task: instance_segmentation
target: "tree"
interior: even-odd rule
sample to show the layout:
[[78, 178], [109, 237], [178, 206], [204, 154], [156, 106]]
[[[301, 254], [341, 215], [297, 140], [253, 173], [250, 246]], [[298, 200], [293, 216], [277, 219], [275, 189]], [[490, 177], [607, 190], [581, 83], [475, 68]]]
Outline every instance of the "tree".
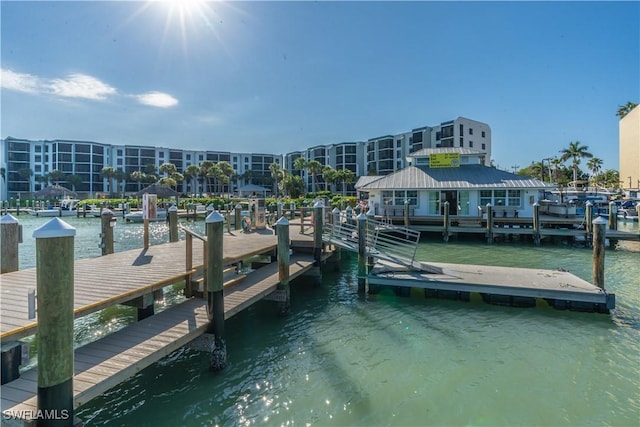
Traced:
[[210, 191], [210, 178], [209, 171], [214, 165], [213, 161], [207, 160], [203, 160], [199, 166], [200, 170], [199, 174], [204, 186], [204, 191], [202, 192], [209, 193]]
[[19, 176], [24, 180], [28, 181], [28, 186], [30, 192], [31, 189], [31, 177], [33, 176], [34, 172], [29, 168], [23, 168], [18, 171]]
[[594, 157], [593, 157], [588, 161], [587, 166], [592, 173], [592, 179], [594, 182], [595, 187], [597, 188], [598, 184], [597, 179], [598, 175], [602, 168], [603, 162], [600, 158]]
[[[227, 189], [229, 190], [228, 185], [231, 181], [231, 176], [235, 175], [235, 171], [229, 162], [225, 161], [221, 161], [217, 163], [217, 166], [220, 171], [219, 179], [223, 185], [227, 185]], [[221, 193], [225, 190], [221, 187]], [[226, 192], [229, 193], [229, 191]]]
[[200, 168], [196, 165], [188, 165], [184, 172], [184, 175], [188, 182], [196, 181], [195, 182], [195, 188], [191, 188], [194, 193], [198, 193], [198, 187], [197, 183], [198, 177], [200, 173]]
[[166, 177], [170, 177], [172, 174], [177, 172], [177, 170], [176, 166], [172, 163], [164, 163], [160, 166], [159, 171], [160, 173], [164, 173]]
[[60, 170], [54, 169], [49, 174], [49, 179], [57, 185], [58, 185], [60, 181], [64, 180], [66, 176], [66, 174]]
[[629, 101], [624, 105], [619, 106], [618, 111], [617, 109], [616, 115], [621, 119], [623, 118], [633, 110], [638, 104]]
[[338, 172], [333, 167], [329, 166], [324, 166], [322, 169], [322, 177], [326, 184], [325, 190], [329, 190], [330, 185], [332, 186], [331, 189], [334, 190], [336, 185], [339, 181], [339, 177]]
[[269, 165], [269, 169], [271, 173], [271, 177], [274, 179], [276, 192], [275, 191], [276, 198], [278, 197], [279, 181], [283, 176], [282, 170], [279, 165], [278, 163], [274, 162]]
[[138, 171], [132, 171], [130, 175], [131, 180], [138, 183], [137, 189], [140, 191], [141, 187], [140, 183], [144, 180], [146, 176], [144, 172]]
[[117, 187], [119, 183], [122, 183], [122, 187], [121, 188], [123, 193], [124, 191], [124, 183], [125, 183], [127, 179], [127, 173], [119, 169], [116, 171], [116, 175], [115, 177], [117, 185]]
[[114, 191], [113, 190], [113, 180], [116, 178], [117, 174], [117, 170], [113, 167], [103, 167], [100, 173], [100, 175], [103, 179], [107, 179], [109, 186], [109, 191], [110, 195], [113, 195]]
[[342, 193], [343, 197], [345, 195], [346, 187], [354, 182], [356, 175], [354, 172], [349, 169], [344, 169], [338, 171], [339, 178], [342, 182]]
[[560, 150], [561, 155], [560, 159], [564, 161], [572, 159], [573, 178], [574, 186], [577, 184], [577, 175], [578, 167], [582, 158], [592, 158], [593, 156], [588, 150], [588, 146], [583, 145], [578, 141], [570, 142], [569, 147], [564, 149]]
[[66, 181], [73, 191], [76, 191], [76, 187], [82, 183], [83, 181], [81, 177], [77, 175], [69, 175], [66, 177]]
[[291, 198], [298, 198], [304, 193], [305, 185], [303, 180], [301, 176], [291, 174], [287, 172], [282, 179], [281, 185], [283, 192]]
[[305, 168], [312, 178], [312, 192], [316, 193], [316, 180], [317, 175], [321, 173], [322, 171], [323, 166], [322, 165], [319, 161], [315, 160], [311, 160], [307, 162], [306, 163]]
[[170, 177], [163, 177], [157, 182], [162, 186], [172, 188], [174, 188], [177, 184], [176, 180], [174, 178]]

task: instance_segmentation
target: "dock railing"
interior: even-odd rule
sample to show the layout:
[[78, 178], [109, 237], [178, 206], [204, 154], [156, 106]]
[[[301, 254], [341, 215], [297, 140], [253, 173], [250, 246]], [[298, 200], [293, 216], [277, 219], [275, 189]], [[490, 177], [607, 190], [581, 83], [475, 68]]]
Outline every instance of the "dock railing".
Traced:
[[[383, 258], [407, 266], [413, 266], [416, 252], [420, 237], [420, 232], [403, 227], [388, 224], [371, 218], [367, 218], [367, 227], [366, 244], [367, 252], [371, 257]], [[358, 251], [358, 228], [354, 218], [349, 221], [343, 212], [339, 216], [339, 221], [330, 222], [323, 224], [323, 241], [342, 248], [356, 252]]]
[[[185, 232], [185, 270], [187, 273], [185, 287], [185, 296], [189, 297], [193, 296], [193, 291], [192, 286], [194, 282], [194, 275], [196, 271], [193, 266], [193, 239], [195, 238], [202, 241], [203, 249], [203, 260], [207, 260], [207, 238], [197, 233], [190, 229], [179, 224], [178, 228]], [[203, 276], [206, 281], [206, 268], [203, 262]]]

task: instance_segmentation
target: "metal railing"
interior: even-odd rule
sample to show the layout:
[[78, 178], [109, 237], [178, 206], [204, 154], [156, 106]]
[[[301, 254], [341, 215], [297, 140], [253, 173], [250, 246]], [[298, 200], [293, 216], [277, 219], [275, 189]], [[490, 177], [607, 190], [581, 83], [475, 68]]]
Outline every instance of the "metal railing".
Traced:
[[[367, 255], [388, 260], [408, 266], [413, 266], [416, 252], [420, 237], [420, 232], [399, 226], [393, 225], [367, 218], [366, 223], [366, 247]], [[345, 215], [341, 213], [338, 221], [323, 224], [323, 241], [345, 249], [357, 252], [359, 239], [357, 221], [354, 217], [349, 221]]]

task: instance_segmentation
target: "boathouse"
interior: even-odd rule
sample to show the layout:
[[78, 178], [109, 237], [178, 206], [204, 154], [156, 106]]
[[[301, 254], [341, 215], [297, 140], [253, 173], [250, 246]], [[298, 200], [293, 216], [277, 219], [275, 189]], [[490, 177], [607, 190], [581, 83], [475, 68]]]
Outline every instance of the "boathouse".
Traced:
[[448, 201], [448, 215], [460, 217], [475, 217], [482, 216], [487, 204], [491, 204], [495, 216], [507, 218], [520, 217], [533, 217], [533, 204], [544, 198], [544, 191], [555, 187], [551, 184], [484, 165], [486, 154], [472, 149], [450, 147], [446, 148], [423, 149], [410, 154], [407, 159], [409, 166], [388, 175], [361, 177], [356, 184], [356, 188], [359, 192], [368, 194], [369, 204], [373, 209], [375, 215], [401, 216], [405, 203], [409, 205], [409, 216], [443, 216]]

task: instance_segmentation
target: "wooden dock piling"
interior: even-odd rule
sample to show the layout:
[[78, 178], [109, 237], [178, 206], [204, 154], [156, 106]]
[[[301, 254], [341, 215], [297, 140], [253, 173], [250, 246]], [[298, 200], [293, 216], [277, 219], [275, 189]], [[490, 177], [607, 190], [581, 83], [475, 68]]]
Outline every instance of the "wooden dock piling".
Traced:
[[404, 202], [404, 208], [403, 212], [404, 220], [404, 226], [405, 228], [409, 228], [410, 227], [409, 212], [409, 202], [410, 201], [406, 200]]
[[58, 218], [54, 218], [33, 232], [33, 236], [36, 240], [36, 249], [38, 328], [36, 336], [38, 349], [38, 409], [53, 416], [38, 418], [37, 426], [72, 426], [74, 409], [73, 394], [74, 354], [73, 329], [74, 309], [74, 237], [77, 230]]
[[207, 306], [210, 325], [207, 332], [214, 334], [214, 346], [211, 351], [210, 369], [214, 371], [222, 370], [226, 366], [227, 358], [226, 345], [224, 335], [224, 315], [223, 276], [224, 271], [223, 264], [223, 229], [224, 219], [217, 211], [213, 211], [206, 218], [207, 241], [206, 246], [206, 278]]
[[314, 238], [314, 258], [316, 262], [316, 266], [319, 267], [321, 262], [322, 256], [322, 248], [323, 244], [322, 237], [323, 215], [324, 206], [321, 201], [317, 201], [313, 207], [313, 216]]
[[277, 233], [277, 259], [278, 265], [279, 281], [277, 288], [284, 297], [278, 302], [278, 311], [280, 315], [285, 315], [289, 313], [290, 307], [290, 288], [289, 284], [290, 270], [290, 256], [289, 221], [283, 216], [281, 216], [276, 223], [275, 226]]
[[[332, 224], [334, 229], [338, 229], [341, 225], [341, 212], [339, 208], [335, 207], [332, 211]], [[335, 261], [334, 266], [335, 264], [335, 270], [339, 272], [341, 260], [341, 247], [334, 246]]]
[[593, 218], [593, 205], [591, 201], [587, 201], [585, 205], [585, 224], [586, 236], [585, 236], [587, 244], [592, 244], [593, 222], [592, 224]]
[[533, 228], [533, 235], [532, 235], [535, 246], [540, 246], [541, 239], [540, 228], [540, 218], [539, 214], [540, 206], [536, 201], [533, 205], [533, 224], [532, 222]]
[[488, 245], [493, 243], [493, 209], [491, 204], [487, 202], [486, 209], [487, 220], [486, 231], [486, 237]]
[[168, 209], [169, 233], [169, 242], [176, 242], [179, 240], [178, 227], [178, 211], [177, 206], [173, 205]]
[[20, 225], [18, 220], [10, 214], [5, 214], [0, 220], [0, 244], [2, 256], [0, 258], [0, 274], [16, 271], [19, 269], [19, 253], [18, 249], [20, 240]]
[[444, 218], [443, 231], [443, 238], [444, 242], [448, 242], [449, 241], [450, 231], [450, 222], [449, 207], [450, 205], [448, 201], [444, 201], [444, 215], [443, 220]]
[[604, 273], [605, 251], [606, 227], [606, 219], [599, 217], [593, 221], [594, 230], [593, 239], [593, 285], [594, 285], [604, 290]]
[[617, 205], [612, 201], [610, 202], [609, 203], [609, 207], [608, 226], [609, 230], [617, 230]]
[[102, 255], [114, 254], [114, 228], [116, 221], [114, 214], [110, 209], [104, 209], [101, 214], [101, 242], [100, 246]]
[[363, 212], [356, 217], [358, 234], [358, 290], [361, 292], [366, 292], [367, 261], [367, 249], [366, 245], [367, 223], [367, 217]]

